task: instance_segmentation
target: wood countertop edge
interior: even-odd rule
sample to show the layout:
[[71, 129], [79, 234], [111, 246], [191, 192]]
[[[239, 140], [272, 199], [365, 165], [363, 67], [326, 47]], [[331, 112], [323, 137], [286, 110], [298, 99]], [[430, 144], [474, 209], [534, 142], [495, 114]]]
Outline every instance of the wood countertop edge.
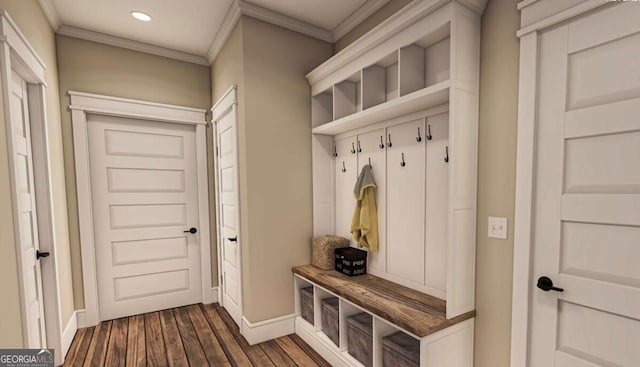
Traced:
[[[304, 268], [310, 265], [292, 267], [292, 273], [293, 273], [339, 296], [370, 313], [412, 333], [416, 336], [422, 338], [477, 316], [475, 310], [465, 313], [451, 319], [447, 319], [439, 316], [442, 312], [428, 304], [424, 304], [425, 308], [433, 309], [433, 312], [429, 312], [417, 310], [414, 312], [424, 313], [426, 318], [430, 318], [435, 321], [442, 320], [442, 321], [432, 326], [425, 325], [417, 326], [413, 323], [409, 323], [394, 317], [383, 311], [372, 307], [360, 298], [346, 294], [344, 289], [334, 287], [320, 280], [309, 277]], [[366, 289], [366, 286], [360, 283], [353, 283], [358, 288]], [[314, 269], [320, 272], [326, 272], [326, 270]], [[411, 308], [409, 304], [405, 304], [404, 306]], [[370, 294], [376, 295], [374, 290]]]

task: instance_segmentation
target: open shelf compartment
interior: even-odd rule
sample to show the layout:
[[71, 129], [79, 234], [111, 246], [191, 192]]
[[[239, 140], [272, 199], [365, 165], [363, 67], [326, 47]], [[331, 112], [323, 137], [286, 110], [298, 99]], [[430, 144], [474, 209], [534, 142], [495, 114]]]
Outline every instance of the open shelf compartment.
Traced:
[[399, 51], [399, 89], [401, 97], [450, 79], [450, 29], [448, 25], [442, 27], [436, 31], [409, 45], [401, 48]]

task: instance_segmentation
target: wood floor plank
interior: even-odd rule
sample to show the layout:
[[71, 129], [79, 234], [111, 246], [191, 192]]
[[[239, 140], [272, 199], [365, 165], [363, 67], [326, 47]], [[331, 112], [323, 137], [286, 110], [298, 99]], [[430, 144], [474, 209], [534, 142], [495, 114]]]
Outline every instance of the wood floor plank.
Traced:
[[106, 321], [98, 324], [95, 328], [88, 350], [87, 355], [84, 361], [84, 366], [100, 366], [104, 365], [108, 343], [109, 335], [111, 330], [112, 322], [110, 321]]
[[274, 366], [272, 362], [259, 345], [253, 345], [252, 347], [240, 333], [238, 326], [227, 311], [222, 307], [216, 303], [214, 307], [232, 333], [242, 348], [255, 366], [267, 367]]
[[234, 366], [244, 367], [248, 366], [252, 367], [253, 365], [251, 361], [239, 344], [216, 310], [214, 305], [205, 305], [203, 307], [210, 325], [220, 341], [223, 348]]
[[231, 366], [231, 364], [223, 349], [212, 330], [201, 308], [197, 305], [192, 305], [187, 307], [187, 312], [195, 330], [197, 336], [204, 350], [207, 360], [211, 366], [219, 366], [224, 367]]
[[145, 337], [144, 322], [144, 316], [139, 315], [129, 317], [128, 322], [127, 348], [126, 367], [146, 367]]
[[326, 361], [298, 336], [292, 335], [252, 346], [246, 340], [240, 333], [240, 329], [225, 309], [218, 304], [206, 305], [198, 304], [164, 311], [132, 316], [128, 318], [102, 322], [94, 327], [78, 329], [65, 359], [64, 366], [126, 366], [130, 367], [163, 366], [190, 366], [243, 367], [331, 367]]
[[332, 367], [328, 362], [301, 338], [297, 334], [293, 334], [288, 337], [297, 344], [315, 363], [322, 367]]
[[290, 337], [286, 336], [275, 339], [275, 341], [282, 350], [288, 355], [291, 360], [299, 366], [304, 367], [319, 367], [319, 364], [314, 361], [310, 356], [293, 341]]
[[185, 349], [188, 361], [191, 366], [204, 366], [208, 364], [206, 356], [200, 341], [197, 336], [187, 310], [185, 307], [181, 307], [174, 310], [175, 317], [181, 339]]
[[83, 364], [90, 341], [93, 334], [93, 327], [88, 328], [84, 328], [78, 329], [67, 354], [65, 358], [64, 366], [80, 366]]
[[281, 349], [277, 343], [273, 340], [271, 340], [260, 344], [261, 347], [267, 355], [271, 360], [275, 366], [282, 367], [298, 367], [294, 361], [290, 358], [285, 351]]
[[105, 365], [110, 367], [112, 366], [117, 367], [126, 366], [127, 335], [128, 333], [128, 320], [125, 318], [112, 321], [112, 325], [106, 354]]
[[161, 366], [165, 366], [168, 364], [166, 356], [166, 349], [164, 343], [164, 339], [162, 334], [162, 330], [159, 313], [157, 311], [152, 313], [145, 314], [145, 344], [147, 359], [147, 365], [151, 367]]
[[170, 366], [185, 366], [189, 364], [187, 358], [187, 357], [176, 322], [174, 311], [170, 309], [159, 312], [163, 338], [166, 350], [167, 361]]

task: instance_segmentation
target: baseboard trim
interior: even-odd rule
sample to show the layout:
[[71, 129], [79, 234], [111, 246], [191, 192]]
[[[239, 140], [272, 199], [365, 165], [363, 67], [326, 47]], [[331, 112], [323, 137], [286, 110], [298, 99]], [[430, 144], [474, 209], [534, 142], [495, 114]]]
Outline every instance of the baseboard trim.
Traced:
[[74, 311], [71, 316], [65, 328], [62, 333], [61, 338], [61, 345], [62, 349], [59, 353], [63, 361], [71, 345], [76, 333], [78, 329], [77, 315], [77, 311]]
[[284, 336], [293, 334], [295, 330], [295, 320], [296, 314], [291, 314], [280, 317], [255, 323], [250, 322], [244, 317], [242, 318], [241, 329], [241, 333], [251, 345], [257, 344]]
[[219, 287], [212, 287], [209, 292], [206, 292], [203, 296], [203, 304], [207, 304], [218, 303], [219, 301]]

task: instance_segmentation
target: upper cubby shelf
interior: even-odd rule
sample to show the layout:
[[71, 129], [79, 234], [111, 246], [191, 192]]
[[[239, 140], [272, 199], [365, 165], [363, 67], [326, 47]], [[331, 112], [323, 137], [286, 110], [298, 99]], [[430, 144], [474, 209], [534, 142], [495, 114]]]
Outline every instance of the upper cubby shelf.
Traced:
[[447, 103], [449, 99], [449, 81], [447, 80], [398, 98], [389, 101], [364, 110], [358, 113], [354, 113], [330, 122], [322, 124], [312, 129], [313, 134], [331, 135], [335, 135], [352, 130], [414, 112]]
[[430, 32], [400, 47], [396, 46], [392, 51], [379, 57], [372, 56], [369, 62], [345, 77], [339, 79], [331, 75], [333, 83], [324, 90], [314, 93], [312, 100], [312, 118], [313, 134], [334, 135], [446, 103], [449, 99], [450, 57], [451, 51], [450, 22], [445, 22]]

